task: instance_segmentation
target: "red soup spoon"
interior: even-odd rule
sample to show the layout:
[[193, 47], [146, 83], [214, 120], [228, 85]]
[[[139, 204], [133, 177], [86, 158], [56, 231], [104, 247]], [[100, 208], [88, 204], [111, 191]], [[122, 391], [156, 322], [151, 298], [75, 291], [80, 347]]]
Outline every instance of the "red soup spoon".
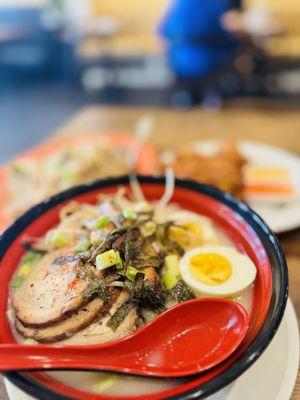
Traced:
[[130, 335], [120, 340], [100, 345], [86, 346], [38, 345], [0, 344], [0, 371], [62, 369], [96, 370], [135, 374], [145, 376], [168, 377], [181, 377], [199, 373], [215, 366], [230, 356], [238, 347], [246, 335], [249, 325], [249, 313], [238, 303], [230, 300], [210, 298], [200, 298], [176, 305]]

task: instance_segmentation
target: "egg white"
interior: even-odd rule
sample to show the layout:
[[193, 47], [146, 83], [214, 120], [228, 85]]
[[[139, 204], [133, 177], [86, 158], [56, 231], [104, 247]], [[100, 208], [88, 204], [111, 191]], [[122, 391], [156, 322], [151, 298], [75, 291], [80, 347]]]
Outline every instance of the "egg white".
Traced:
[[[203, 245], [205, 246], [200, 246], [186, 252], [184, 256], [181, 258], [179, 266], [180, 273], [185, 283], [193, 289], [199, 294], [221, 297], [235, 295], [247, 288], [253, 283], [256, 277], [257, 270], [255, 265], [247, 255], [241, 253], [233, 247], [221, 245]], [[213, 253], [224, 257], [230, 262], [232, 269], [231, 276], [223, 283], [216, 285], [207, 285], [195, 279], [192, 275], [189, 266], [192, 257], [199, 254], [205, 254], [205, 253], [209, 254]]]

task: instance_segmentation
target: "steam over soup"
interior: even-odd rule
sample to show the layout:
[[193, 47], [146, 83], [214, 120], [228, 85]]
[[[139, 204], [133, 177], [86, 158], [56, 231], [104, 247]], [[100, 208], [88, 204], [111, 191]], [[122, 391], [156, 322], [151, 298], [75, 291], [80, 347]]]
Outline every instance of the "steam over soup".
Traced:
[[[121, 189], [116, 195], [100, 197], [97, 205], [71, 202], [61, 210], [59, 223], [38, 240], [25, 243], [28, 250], [20, 261], [20, 265], [11, 282], [11, 295], [8, 313], [16, 340], [28, 343], [51, 343], [85, 345], [102, 343], [119, 339], [129, 334], [171, 306], [180, 302], [203, 296], [232, 298], [241, 303], [250, 312], [252, 305], [252, 289], [256, 274], [256, 268], [250, 258], [238, 251], [227, 237], [207, 218], [180, 208], [175, 204], [167, 205], [138, 201]], [[183, 381], [123, 377], [100, 373], [78, 372], [61, 372], [48, 373], [58, 380], [83, 390], [113, 395], [124, 393], [137, 396], [146, 393], [156, 392], [174, 387]]]

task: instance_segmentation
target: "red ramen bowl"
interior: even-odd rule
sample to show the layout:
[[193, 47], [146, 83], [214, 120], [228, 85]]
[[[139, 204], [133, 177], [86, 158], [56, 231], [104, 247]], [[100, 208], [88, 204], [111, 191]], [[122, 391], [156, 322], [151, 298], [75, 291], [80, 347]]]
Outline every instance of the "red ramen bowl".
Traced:
[[[266, 348], [278, 329], [285, 309], [288, 293], [288, 278], [286, 262], [281, 248], [274, 234], [256, 213], [235, 198], [213, 187], [186, 180], [177, 179], [172, 200], [181, 207], [208, 217], [229, 237], [239, 250], [247, 254], [255, 264], [257, 268], [249, 332], [243, 343], [233, 355], [220, 365], [202, 374], [194, 376], [174, 388], [136, 397], [126, 395], [110, 397], [77, 389], [62, 383], [43, 372], [23, 373], [18, 372], [6, 374], [7, 378], [21, 389], [39, 399], [48, 399], [52, 400], [73, 399], [95, 400], [104, 399], [195, 399], [201, 399], [223, 388], [237, 378], [257, 360]], [[0, 343], [15, 343], [7, 317], [8, 297], [8, 285], [24, 251], [22, 244], [25, 237], [39, 237], [59, 222], [59, 210], [71, 200], [82, 202], [95, 203], [100, 193], [114, 193], [121, 185], [129, 190], [129, 178], [126, 176], [117, 178], [104, 180], [70, 189], [51, 198], [34, 207], [17, 220], [0, 238]], [[164, 178], [146, 177], [138, 177], [146, 198], [151, 201], [159, 199], [164, 194], [165, 184]]]

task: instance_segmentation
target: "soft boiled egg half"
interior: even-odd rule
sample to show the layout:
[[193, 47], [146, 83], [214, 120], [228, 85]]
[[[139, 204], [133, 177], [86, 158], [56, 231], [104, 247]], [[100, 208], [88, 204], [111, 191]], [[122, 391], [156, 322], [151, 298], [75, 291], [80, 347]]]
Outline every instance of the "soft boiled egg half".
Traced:
[[204, 245], [187, 251], [180, 261], [179, 267], [180, 273], [184, 281], [199, 294], [217, 296], [225, 296], [235, 295], [248, 287], [254, 282], [257, 272], [256, 267], [248, 256], [239, 252], [238, 250], [231, 246], [217, 245]]

